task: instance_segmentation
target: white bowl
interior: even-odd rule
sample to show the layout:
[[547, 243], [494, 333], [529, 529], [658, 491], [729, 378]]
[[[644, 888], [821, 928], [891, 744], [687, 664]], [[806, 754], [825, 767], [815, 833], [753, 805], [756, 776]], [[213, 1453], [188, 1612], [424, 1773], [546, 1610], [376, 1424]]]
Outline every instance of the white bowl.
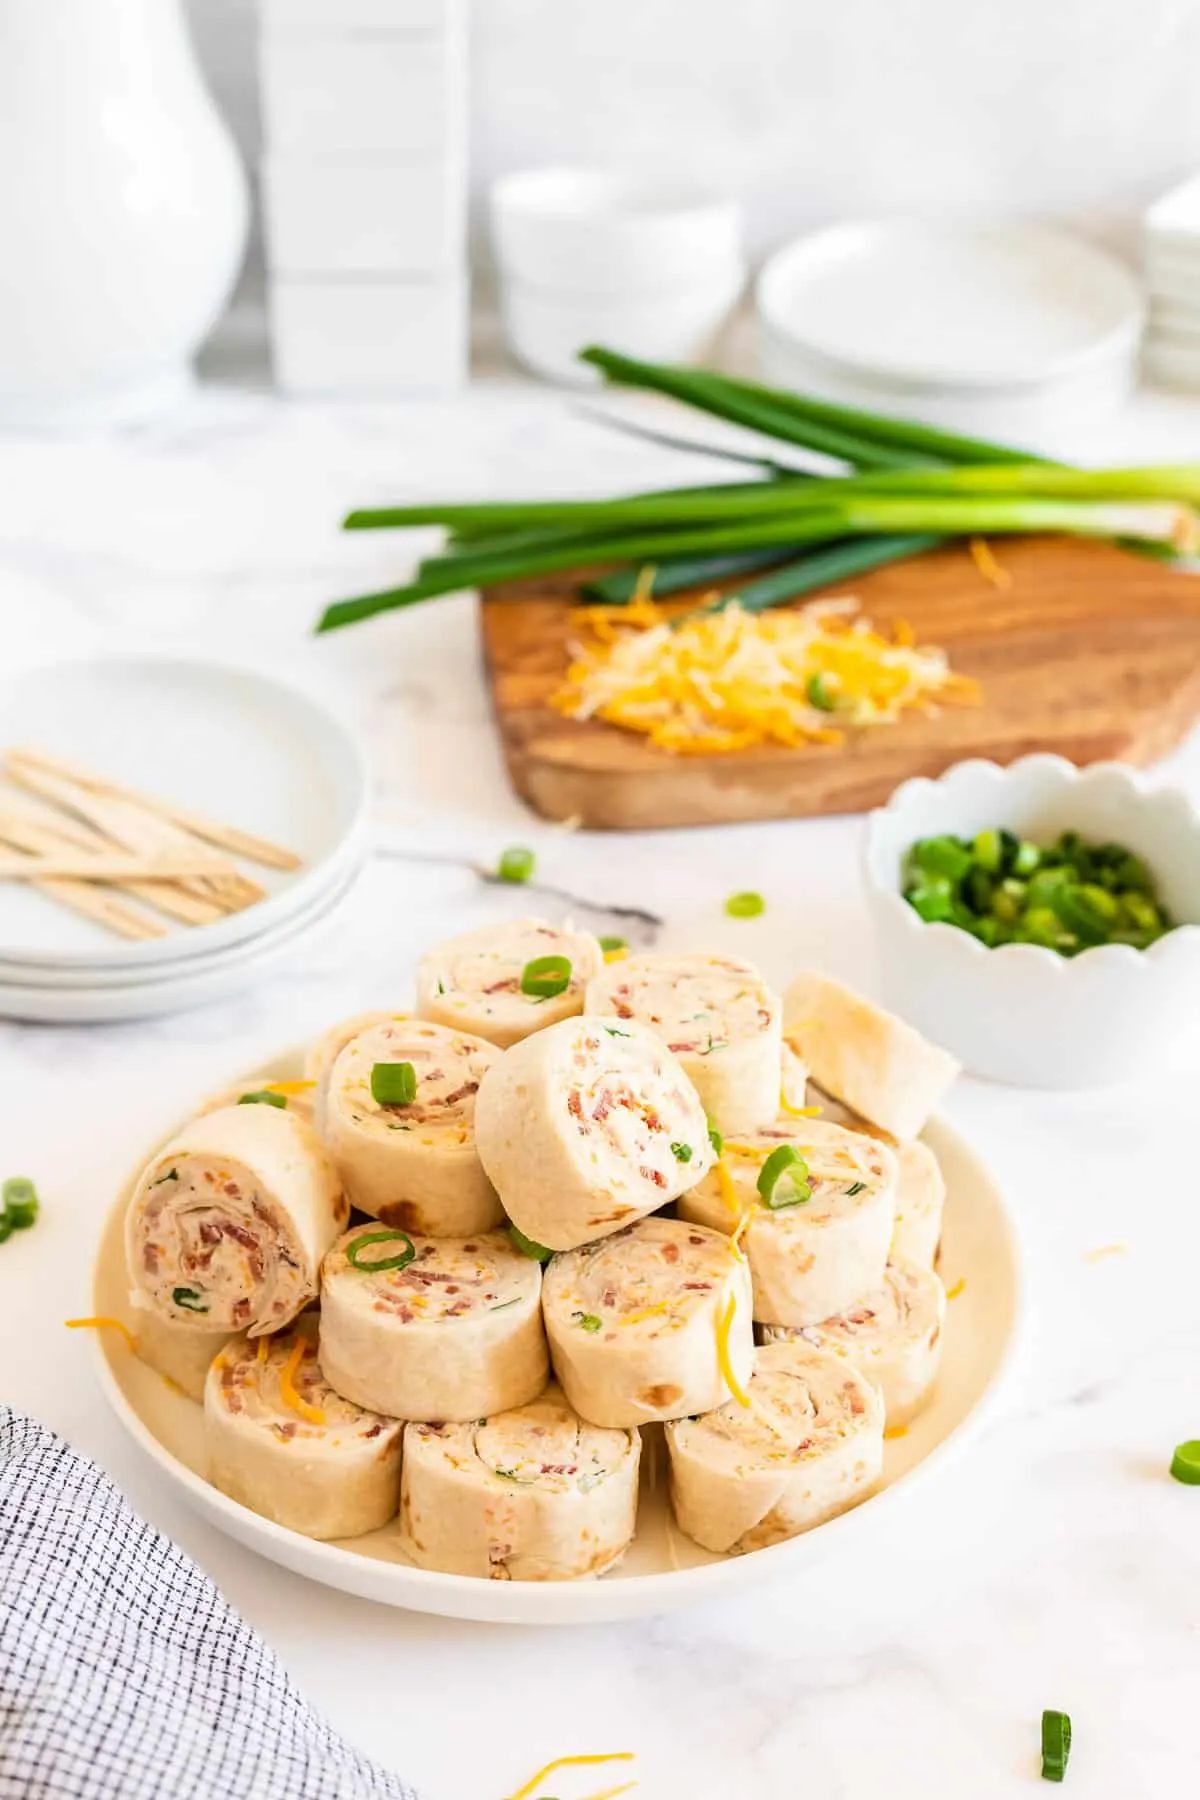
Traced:
[[743, 286], [743, 271], [737, 266], [714, 279], [646, 296], [550, 296], [510, 281], [501, 288], [501, 310], [507, 341], [516, 357], [534, 372], [556, 381], [583, 386], [596, 384], [599, 374], [577, 360], [579, 350], [596, 343], [651, 361], [696, 362], [704, 359], [737, 300]]
[[735, 203], [688, 183], [584, 168], [561, 167], [529, 170], [502, 178], [491, 189], [492, 238], [501, 272], [527, 285], [545, 290], [615, 296], [681, 287], [742, 264], [740, 213]]
[[[1087, 1088], [1155, 1074], [1200, 1051], [1200, 816], [1180, 792], [1152, 786], [1147, 778], [1118, 763], [1097, 764], [1082, 770], [1056, 756], [1033, 755], [1004, 768], [980, 759], [957, 764], [937, 780], [908, 780], [866, 823], [864, 859], [867, 892], [877, 937], [879, 975], [887, 1005], [953, 1053], [971, 1073], [1021, 1085], [1049, 1088]], [[1035, 945], [1006, 945], [991, 950], [957, 926], [925, 923], [901, 895], [901, 870], [906, 851], [919, 838], [946, 833], [968, 836], [988, 827], [1006, 827], [1044, 844], [1070, 828], [1089, 839], [1118, 841], [1146, 859], [1169, 911], [1183, 924], [1144, 952], [1118, 945], [1096, 947], [1070, 959]]]

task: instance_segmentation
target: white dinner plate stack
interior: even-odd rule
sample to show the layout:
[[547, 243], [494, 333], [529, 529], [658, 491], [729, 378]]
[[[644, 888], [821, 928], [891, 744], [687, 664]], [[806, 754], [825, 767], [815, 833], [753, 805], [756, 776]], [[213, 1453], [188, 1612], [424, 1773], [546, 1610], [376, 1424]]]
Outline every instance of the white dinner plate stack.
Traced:
[[1121, 404], [1134, 383], [1145, 308], [1140, 285], [1122, 263], [1096, 247], [1058, 231], [1023, 223], [972, 226], [897, 220], [846, 223], [799, 238], [778, 251], [761, 271], [756, 292], [761, 357], [767, 381], [870, 410], [918, 418], [947, 428], [1013, 442], [1099, 418]]
[[1150, 295], [1149, 321], [1144, 346], [1144, 367], [1147, 375], [1158, 385], [1190, 391], [1200, 390], [1200, 176], [1195, 176], [1161, 197], [1146, 213], [1143, 222], [1143, 262]]
[[92, 1022], [160, 1015], [228, 995], [269, 974], [304, 965], [315, 944], [330, 930], [368, 854], [366, 769], [355, 738], [329, 711], [301, 692], [249, 670], [188, 659], [115, 657], [47, 665], [12, 676], [0, 688], [0, 750], [29, 746], [290, 849], [301, 859], [295, 870], [274, 870], [240, 858], [238, 868], [268, 890], [264, 899], [203, 926], [170, 925], [164, 935], [131, 942], [57, 903], [27, 882], [0, 881], [0, 1017], [49, 1022]]

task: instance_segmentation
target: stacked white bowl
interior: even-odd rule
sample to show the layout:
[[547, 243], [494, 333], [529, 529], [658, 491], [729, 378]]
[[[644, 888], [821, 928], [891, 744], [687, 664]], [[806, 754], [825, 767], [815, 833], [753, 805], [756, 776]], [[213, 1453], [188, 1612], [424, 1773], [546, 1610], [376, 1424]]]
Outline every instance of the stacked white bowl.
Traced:
[[1159, 385], [1200, 391], [1200, 174], [1163, 195], [1145, 214], [1143, 222], [1143, 262], [1150, 295], [1150, 308], [1143, 360], [1146, 374]]
[[693, 362], [704, 360], [741, 293], [746, 276], [739, 210], [733, 202], [682, 182], [582, 168], [533, 169], [500, 179], [490, 193], [492, 234], [499, 275], [501, 308], [508, 344], [521, 363], [552, 380], [585, 384], [596, 377], [575, 359], [579, 350], [594, 342], [651, 360]]
[[767, 380], [880, 412], [916, 417], [954, 429], [1015, 440], [1098, 418], [1118, 406], [1133, 385], [1145, 308], [1139, 284], [1123, 264], [1089, 243], [1044, 227], [1019, 222], [961, 226], [902, 219], [850, 222], [802, 236], [777, 251], [759, 275], [756, 294], [761, 358]]

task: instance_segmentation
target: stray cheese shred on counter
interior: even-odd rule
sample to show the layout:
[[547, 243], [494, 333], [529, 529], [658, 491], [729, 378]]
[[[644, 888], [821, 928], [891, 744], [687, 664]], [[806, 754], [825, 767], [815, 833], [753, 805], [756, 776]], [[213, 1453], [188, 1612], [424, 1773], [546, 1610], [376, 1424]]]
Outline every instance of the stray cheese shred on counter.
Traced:
[[820, 600], [799, 608], [749, 614], [735, 602], [673, 621], [662, 608], [643, 597], [622, 610], [603, 605], [576, 609], [571, 620], [579, 630], [566, 680], [551, 700], [564, 715], [581, 720], [595, 718], [647, 736], [657, 747], [680, 754], [732, 752], [771, 744], [787, 747], [842, 743], [844, 728], [892, 723], [909, 709], [979, 700], [978, 684], [953, 672], [944, 650], [913, 644], [911, 630], [899, 624], [889, 637], [871, 627], [854, 599]]

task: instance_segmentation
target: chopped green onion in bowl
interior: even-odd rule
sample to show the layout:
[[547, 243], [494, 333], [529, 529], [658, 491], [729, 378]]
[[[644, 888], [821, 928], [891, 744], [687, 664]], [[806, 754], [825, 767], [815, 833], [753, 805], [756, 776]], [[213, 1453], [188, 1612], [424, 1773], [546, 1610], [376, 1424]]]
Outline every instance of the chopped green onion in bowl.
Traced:
[[1074, 832], [1063, 832], [1052, 845], [1042, 846], [1003, 829], [986, 829], [969, 838], [947, 834], [916, 840], [905, 857], [902, 894], [925, 923], [947, 923], [970, 933], [989, 948], [1026, 942], [1069, 957], [1105, 944], [1121, 944], [1144, 950], [1175, 927], [1175, 921], [1159, 898], [1153, 876], [1140, 858], [1118, 843], [1090, 843]]

